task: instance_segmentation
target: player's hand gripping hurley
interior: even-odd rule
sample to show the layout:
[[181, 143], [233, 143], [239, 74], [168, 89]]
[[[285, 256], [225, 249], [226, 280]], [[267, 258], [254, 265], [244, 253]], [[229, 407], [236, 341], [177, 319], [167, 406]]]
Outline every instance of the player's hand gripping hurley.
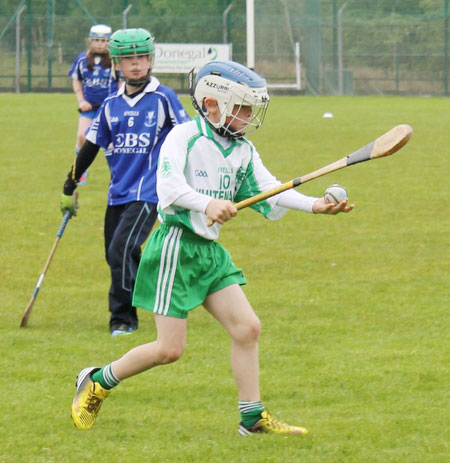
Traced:
[[[69, 210], [65, 212], [50, 253], [45, 264], [32, 295], [32, 296], [27, 306], [21, 321], [20, 327], [25, 327], [31, 314], [32, 309], [35, 302], [42, 283], [44, 279], [46, 273], [50, 265], [52, 259], [54, 255], [59, 242], [63, 234], [67, 224], [73, 215]], [[74, 195], [75, 208], [76, 207], [78, 194], [76, 192]]]
[[[297, 178], [235, 204], [236, 209], [240, 210], [250, 206], [258, 202], [269, 198], [289, 189], [297, 187], [309, 181], [324, 175], [335, 171], [358, 163], [391, 155], [395, 153], [407, 143], [412, 134], [412, 127], [406, 124], [402, 124], [393, 128], [369, 144], [346, 156], [328, 165], [301, 177]], [[214, 223], [210, 218], [206, 223], [210, 226]]]

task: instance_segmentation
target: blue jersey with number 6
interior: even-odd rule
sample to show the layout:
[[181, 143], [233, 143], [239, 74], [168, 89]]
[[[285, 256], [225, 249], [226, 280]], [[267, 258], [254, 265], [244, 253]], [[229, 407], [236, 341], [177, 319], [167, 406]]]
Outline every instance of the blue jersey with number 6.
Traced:
[[[131, 98], [125, 94], [125, 85], [121, 86], [120, 90], [106, 99], [86, 135], [87, 140], [104, 148], [106, 157], [111, 173], [108, 201], [108, 205], [119, 205], [135, 201], [158, 202], [156, 191], [156, 172], [160, 148], [170, 130], [176, 125], [191, 120], [173, 90], [160, 84], [157, 78], [153, 77], [142, 92]], [[112, 143], [112, 150], [107, 149]]]

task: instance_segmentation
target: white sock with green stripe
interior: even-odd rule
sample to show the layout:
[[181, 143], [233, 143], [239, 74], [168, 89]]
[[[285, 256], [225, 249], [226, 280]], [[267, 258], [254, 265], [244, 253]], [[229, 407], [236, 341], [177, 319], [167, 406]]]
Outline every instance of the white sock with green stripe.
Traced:
[[94, 373], [91, 378], [94, 382], [98, 382], [105, 389], [111, 389], [117, 386], [121, 381], [114, 375], [112, 364], [109, 364]]
[[264, 406], [261, 401], [238, 401], [238, 407], [241, 417], [242, 424], [246, 427], [253, 426], [261, 417], [261, 413], [265, 410]]

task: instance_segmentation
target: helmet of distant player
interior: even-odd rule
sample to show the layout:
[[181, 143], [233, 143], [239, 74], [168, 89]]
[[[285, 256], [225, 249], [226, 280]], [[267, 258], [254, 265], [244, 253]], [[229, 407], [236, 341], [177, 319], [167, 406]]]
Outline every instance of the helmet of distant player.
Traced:
[[89, 33], [88, 39], [90, 48], [94, 53], [101, 54], [108, 54], [108, 49], [107, 44], [112, 32], [111, 27], [103, 24], [98, 24], [91, 27]]
[[132, 86], [138, 87], [150, 81], [151, 71], [153, 66], [155, 53], [154, 40], [150, 32], [142, 28], [135, 28], [133, 29], [122, 29], [118, 30], [112, 34], [109, 40], [109, 52], [114, 65], [117, 65], [120, 59], [125, 57], [140, 56], [148, 56], [150, 63], [150, 67], [145, 77], [137, 79], [124, 78], [125, 82]]
[[[211, 61], [202, 67], [193, 80], [193, 70], [190, 75], [191, 93], [191, 99], [196, 110], [218, 134], [231, 138], [239, 138], [256, 130], [262, 125], [269, 102], [266, 80], [255, 72], [240, 64], [232, 61]], [[214, 122], [208, 117], [208, 113], [203, 102], [206, 97], [213, 98], [217, 101], [220, 113], [220, 118], [219, 122]], [[252, 114], [249, 121], [243, 121], [237, 117], [239, 111], [242, 106], [251, 106]], [[244, 129], [235, 130], [232, 123], [238, 119], [247, 124]]]

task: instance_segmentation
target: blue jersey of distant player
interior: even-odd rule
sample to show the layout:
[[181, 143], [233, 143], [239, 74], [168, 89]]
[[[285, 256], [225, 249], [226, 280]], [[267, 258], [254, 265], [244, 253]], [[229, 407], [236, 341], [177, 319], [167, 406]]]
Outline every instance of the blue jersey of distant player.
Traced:
[[[108, 205], [118, 205], [136, 201], [144, 201], [156, 204], [158, 200], [156, 192], [156, 172], [158, 159], [161, 146], [170, 130], [176, 125], [191, 120], [173, 90], [160, 84], [154, 76], [141, 93], [132, 98], [128, 97], [125, 93], [125, 85], [121, 86], [118, 92], [105, 100], [97, 116], [92, 123], [86, 135], [87, 140], [104, 148], [106, 157], [111, 173], [111, 180], [109, 188]], [[112, 142], [113, 150], [106, 150]]]
[[108, 95], [118, 90], [117, 81], [112, 75], [111, 68], [104, 68], [100, 63], [100, 57], [96, 57], [93, 65], [93, 69], [91, 72], [87, 67], [87, 52], [82, 52], [74, 61], [68, 73], [69, 76], [82, 82], [83, 92], [85, 100], [94, 105], [100, 105]]

